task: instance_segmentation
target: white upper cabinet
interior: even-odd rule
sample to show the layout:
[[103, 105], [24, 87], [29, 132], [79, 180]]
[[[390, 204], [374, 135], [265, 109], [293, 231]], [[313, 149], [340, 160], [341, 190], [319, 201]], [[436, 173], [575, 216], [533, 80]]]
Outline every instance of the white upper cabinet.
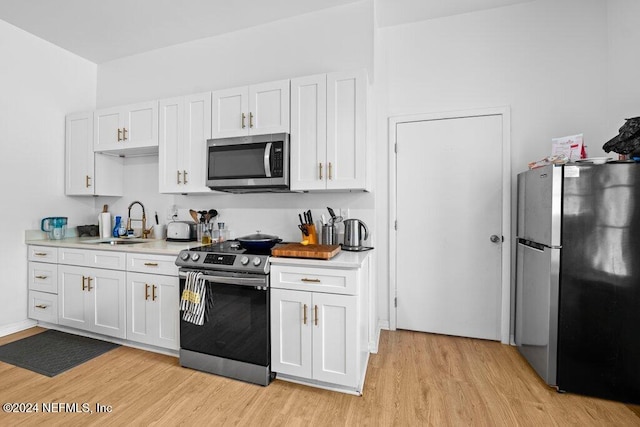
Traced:
[[206, 185], [206, 142], [211, 136], [211, 92], [198, 94], [159, 101], [159, 192], [164, 193], [194, 193], [211, 191]]
[[93, 112], [86, 112], [66, 116], [65, 157], [65, 195], [88, 195], [123, 196], [123, 160], [118, 157], [95, 153], [93, 149]]
[[212, 93], [213, 100], [212, 111], [212, 138], [218, 138], [275, 133], [289, 133], [289, 79], [279, 81], [216, 91]]
[[320, 190], [366, 190], [366, 72], [362, 70], [354, 72], [339, 72], [300, 78], [291, 80], [291, 189], [295, 191]]
[[115, 154], [150, 154], [158, 151], [158, 101], [152, 101], [143, 103], [99, 110], [94, 113], [94, 151]]

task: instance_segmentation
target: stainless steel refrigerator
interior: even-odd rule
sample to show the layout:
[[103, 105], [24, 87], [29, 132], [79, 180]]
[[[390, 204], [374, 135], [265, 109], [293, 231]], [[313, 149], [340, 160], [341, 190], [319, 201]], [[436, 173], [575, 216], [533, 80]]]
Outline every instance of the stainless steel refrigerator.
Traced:
[[518, 174], [518, 202], [515, 329], [515, 341], [520, 352], [546, 383], [564, 391], [632, 403], [640, 403], [640, 164], [615, 162], [601, 165], [587, 164], [571, 164], [563, 166], [548, 166]]

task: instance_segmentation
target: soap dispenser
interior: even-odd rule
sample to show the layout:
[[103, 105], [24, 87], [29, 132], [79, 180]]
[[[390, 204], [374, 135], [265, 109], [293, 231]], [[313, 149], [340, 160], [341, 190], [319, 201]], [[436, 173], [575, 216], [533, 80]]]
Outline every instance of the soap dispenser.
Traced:
[[121, 220], [121, 216], [116, 216], [115, 219], [115, 224], [114, 226], [112, 235], [117, 238], [125, 234], [126, 234], [126, 229], [123, 224]]

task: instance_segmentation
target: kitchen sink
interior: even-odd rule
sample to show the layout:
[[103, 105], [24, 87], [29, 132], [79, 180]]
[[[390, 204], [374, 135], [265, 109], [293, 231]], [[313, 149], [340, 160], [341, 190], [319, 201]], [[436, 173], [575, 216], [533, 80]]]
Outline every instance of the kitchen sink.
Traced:
[[96, 244], [122, 245], [126, 245], [144, 243], [148, 242], [148, 239], [136, 238], [109, 238], [111, 239], [106, 239], [86, 241], [83, 243]]

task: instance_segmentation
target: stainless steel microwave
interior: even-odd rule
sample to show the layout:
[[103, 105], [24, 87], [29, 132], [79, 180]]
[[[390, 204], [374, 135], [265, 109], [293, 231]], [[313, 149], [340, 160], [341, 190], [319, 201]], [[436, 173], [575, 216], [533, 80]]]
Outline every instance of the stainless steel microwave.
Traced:
[[236, 193], [265, 192], [284, 192], [289, 190], [289, 147], [289, 133], [272, 134], [214, 139], [207, 140], [207, 186], [214, 190]]

